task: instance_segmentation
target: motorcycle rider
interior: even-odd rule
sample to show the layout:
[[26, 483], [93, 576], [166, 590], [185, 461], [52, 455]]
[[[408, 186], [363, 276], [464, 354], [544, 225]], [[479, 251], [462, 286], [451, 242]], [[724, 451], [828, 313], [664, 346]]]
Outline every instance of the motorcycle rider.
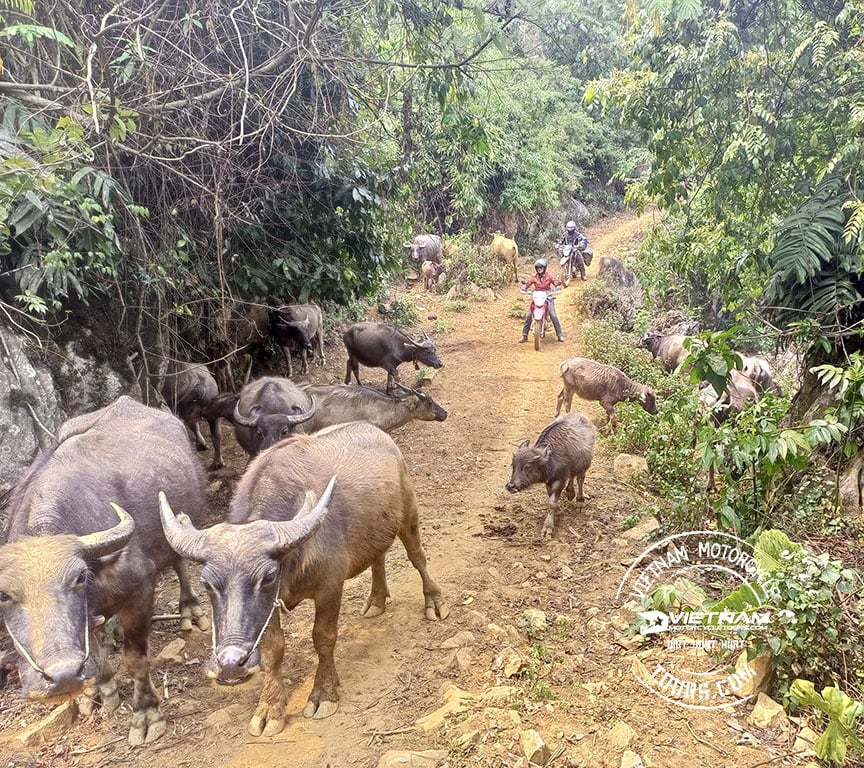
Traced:
[[[541, 258], [535, 261], [535, 274], [523, 281], [524, 289], [542, 290], [550, 293], [554, 286], [561, 286], [561, 282], [554, 277], [551, 273], [547, 272], [547, 261]], [[558, 342], [565, 341], [555, 307], [554, 297], [549, 295], [547, 300], [549, 316], [557, 335]], [[523, 326], [522, 335], [518, 343], [527, 342], [533, 318], [532, 312], [529, 306]]]
[[558, 252], [562, 251], [563, 246], [568, 245], [572, 246], [576, 251], [571, 253], [571, 257], [575, 262], [580, 274], [582, 281], [587, 280], [586, 276], [584, 260], [582, 252], [588, 246], [588, 240], [586, 236], [578, 231], [575, 221], [571, 220], [566, 223], [564, 232], [558, 244]]

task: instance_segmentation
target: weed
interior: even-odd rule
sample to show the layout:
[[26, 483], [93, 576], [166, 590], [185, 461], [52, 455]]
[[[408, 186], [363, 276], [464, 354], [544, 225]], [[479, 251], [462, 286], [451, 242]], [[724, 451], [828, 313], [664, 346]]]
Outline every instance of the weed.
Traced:
[[636, 526], [642, 517], [638, 513], [634, 513], [624, 518], [621, 523], [621, 529], [626, 531]]
[[510, 308], [507, 313], [508, 317], [522, 319], [526, 316], [527, 309], [524, 303], [514, 303]]
[[432, 329], [433, 333], [447, 333], [451, 332], [455, 328], [452, 322], [446, 319], [439, 319], [435, 321]]
[[460, 299], [452, 299], [445, 303], [443, 308], [445, 312], [460, 313], [469, 311], [470, 305], [467, 301]]

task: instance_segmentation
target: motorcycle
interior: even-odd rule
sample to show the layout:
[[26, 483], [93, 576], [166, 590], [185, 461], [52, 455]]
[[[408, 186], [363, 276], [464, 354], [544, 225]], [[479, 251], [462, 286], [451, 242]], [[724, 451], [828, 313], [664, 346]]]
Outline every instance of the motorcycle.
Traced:
[[549, 317], [549, 303], [552, 297], [562, 291], [559, 289], [550, 291], [538, 290], [530, 291], [522, 289], [520, 292], [531, 296], [531, 302], [530, 309], [533, 319], [533, 327], [534, 349], [538, 352], [540, 349], [541, 339], [545, 336], [546, 328], [551, 321]]
[[593, 251], [587, 247], [587, 241], [578, 245], [566, 244], [559, 246], [558, 250], [561, 255], [560, 264], [562, 271], [562, 282], [565, 287], [569, 285], [573, 277], [574, 271], [574, 266], [579, 271], [582, 281], [586, 279], [585, 269], [592, 264], [593, 256]]

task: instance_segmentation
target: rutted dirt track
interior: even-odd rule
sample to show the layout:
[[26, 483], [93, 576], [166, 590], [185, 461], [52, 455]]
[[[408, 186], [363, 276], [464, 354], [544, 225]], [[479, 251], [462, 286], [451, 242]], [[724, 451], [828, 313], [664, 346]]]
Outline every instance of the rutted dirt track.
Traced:
[[[585, 285], [577, 280], [557, 301], [567, 341], [559, 345], [550, 333], [541, 352], [517, 343], [521, 322], [508, 314], [518, 297], [515, 285], [503, 287], [499, 299], [455, 314], [444, 311], [444, 297], [411, 291], [426, 329], [432, 331], [431, 313], [452, 323], [452, 329], [435, 337], [444, 363], [428, 390], [450, 413], [445, 423], [413, 423], [393, 433], [411, 469], [421, 510], [421, 529], [432, 573], [450, 601], [451, 617], [436, 624], [424, 620], [420, 581], [397, 540], [387, 559], [392, 602], [383, 616], [367, 620], [358, 616], [370, 584], [368, 572], [346, 585], [335, 657], [341, 680], [340, 711], [325, 721], [307, 721], [299, 715], [311, 687], [316, 661], [311, 642], [311, 604], [304, 604], [282, 621], [288, 639], [284, 667], [291, 716], [284, 732], [271, 739], [252, 738], [245, 730], [259, 691], [260, 677], [239, 688], [216, 687], [204, 678], [202, 668], [208, 654], [209, 635], [196, 631], [186, 638], [185, 665], [158, 660], [160, 650], [179, 635], [175, 622], [160, 623], [152, 639], [153, 679], [162, 693], [170, 731], [152, 747], [132, 750], [124, 743], [129, 711], [80, 719], [59, 742], [26, 751], [13, 739], [20, 726], [46, 711], [2, 696], [0, 748], [4, 766], [253, 766], [374, 766], [388, 749], [444, 750], [448, 766], [525, 766], [518, 732], [536, 728], [550, 747], [554, 766], [620, 767], [624, 745], [609, 738], [609, 729], [622, 719], [636, 732], [629, 746], [651, 767], [779, 765], [789, 746], [780, 734], [760, 732], [742, 739], [744, 707], [733, 711], [698, 711], [671, 706], [641, 686], [630, 673], [631, 653], [621, 646], [613, 597], [626, 567], [645, 545], [622, 534], [621, 521], [638, 508], [638, 492], [616, 479], [602, 439], [585, 484], [588, 501], [581, 512], [566, 504], [551, 542], [540, 539], [546, 497], [541, 485], [513, 496], [505, 490], [513, 450], [524, 438], [534, 439], [554, 415], [561, 360], [582, 353], [583, 326], [573, 302]], [[624, 216], [588, 231], [596, 255], [613, 255], [631, 242], [646, 222]], [[415, 727], [415, 720], [443, 706], [446, 685], [454, 685], [478, 697], [431, 731]], [[211, 476], [214, 520], [246, 463], [229, 438], [228, 468]], [[344, 371], [344, 349], [333, 345], [326, 369], [314, 368], [309, 378], [319, 383], [338, 380]], [[550, 628], [529, 638], [522, 613], [531, 607], [545, 611]], [[521, 676], [507, 677], [499, 656], [522, 653], [526, 661]], [[503, 699], [481, 698], [489, 688], [514, 685], [519, 691]], [[157, 611], [170, 612], [175, 584], [166, 582]], [[573, 404], [601, 424], [602, 411], [595, 402]], [[131, 685], [122, 669], [118, 672], [122, 701], [130, 701]], [[366, 382], [381, 383], [384, 372], [362, 369]], [[446, 641], [461, 633], [459, 654]], [[596, 260], [588, 277], [596, 279]]]

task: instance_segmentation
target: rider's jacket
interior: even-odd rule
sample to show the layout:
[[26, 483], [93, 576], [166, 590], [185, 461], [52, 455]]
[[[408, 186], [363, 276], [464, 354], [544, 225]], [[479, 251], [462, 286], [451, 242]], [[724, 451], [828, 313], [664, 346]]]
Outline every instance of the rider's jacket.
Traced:
[[526, 280], [525, 285], [526, 289], [532, 287], [536, 290], [550, 291], [557, 281], [547, 270], [541, 275], [536, 274], [536, 273]]

